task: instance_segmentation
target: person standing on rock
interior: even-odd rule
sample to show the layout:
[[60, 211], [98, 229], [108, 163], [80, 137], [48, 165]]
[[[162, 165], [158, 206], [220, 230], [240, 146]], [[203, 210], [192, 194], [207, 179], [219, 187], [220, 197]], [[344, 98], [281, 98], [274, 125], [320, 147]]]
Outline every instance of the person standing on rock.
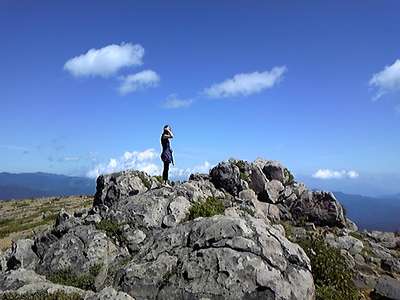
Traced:
[[173, 152], [170, 146], [170, 142], [169, 140], [173, 138], [173, 135], [172, 130], [169, 125], [165, 125], [163, 129], [163, 132], [161, 136], [161, 142], [162, 148], [161, 159], [163, 162], [163, 172], [162, 176], [163, 184], [168, 185], [168, 178], [169, 166], [171, 162], [174, 166], [174, 162], [172, 152]]

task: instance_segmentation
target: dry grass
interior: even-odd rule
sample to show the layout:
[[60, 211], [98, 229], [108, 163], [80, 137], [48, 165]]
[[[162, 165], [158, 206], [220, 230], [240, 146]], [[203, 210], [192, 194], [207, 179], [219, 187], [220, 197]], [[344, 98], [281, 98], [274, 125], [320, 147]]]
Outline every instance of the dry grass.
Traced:
[[90, 196], [70, 196], [68, 197], [52, 197], [11, 201], [0, 201], [0, 250], [6, 249], [11, 246], [11, 241], [23, 238], [30, 238], [35, 232], [39, 232], [53, 225], [56, 216], [62, 208], [69, 212], [73, 212], [85, 208], [91, 207], [94, 198]]

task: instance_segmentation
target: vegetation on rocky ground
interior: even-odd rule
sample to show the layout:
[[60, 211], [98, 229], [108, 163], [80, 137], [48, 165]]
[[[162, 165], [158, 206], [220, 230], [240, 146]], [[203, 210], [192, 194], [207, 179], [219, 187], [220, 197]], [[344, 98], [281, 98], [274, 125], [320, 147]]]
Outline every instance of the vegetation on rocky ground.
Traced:
[[246, 165], [245, 161], [241, 160], [237, 160], [236, 159], [235, 164], [239, 169], [240, 173], [240, 178], [245, 181], [248, 182], [250, 181], [249, 175], [245, 172], [246, 166]]
[[12, 240], [16, 240], [24, 238], [30, 238], [34, 232], [40, 232], [53, 225], [58, 212], [62, 209], [64, 209], [69, 212], [72, 212], [86, 208], [91, 206], [94, 198], [86, 196], [71, 196], [67, 197], [53, 197], [33, 199], [6, 201], [0, 201], [0, 251], [9, 248]]
[[284, 172], [285, 178], [288, 178], [286, 182], [286, 185], [290, 185], [294, 183], [294, 177], [292, 173], [286, 168], [285, 167]]
[[148, 190], [149, 189], [150, 189], [152, 184], [150, 180], [146, 178], [145, 174], [143, 173], [139, 173], [138, 175], [142, 182]]
[[0, 296], [0, 300], [80, 300], [84, 299], [80, 295], [76, 293], [72, 293], [68, 294], [64, 292], [60, 291], [50, 294], [45, 291], [38, 291], [38, 292], [26, 294], [19, 294], [15, 292], [6, 293], [6, 294]]
[[110, 220], [106, 219], [102, 219], [99, 223], [96, 224], [96, 229], [103, 231], [104, 231], [109, 238], [116, 240], [121, 243], [121, 242], [125, 242], [125, 240], [122, 235], [122, 226], [125, 224], [118, 224], [117, 222]]
[[66, 269], [55, 272], [48, 276], [47, 275], [47, 279], [54, 283], [64, 285], [76, 287], [85, 290], [95, 290], [94, 282], [96, 277], [100, 271], [102, 264], [98, 264], [91, 267], [87, 273], [76, 274], [72, 269]]
[[327, 245], [323, 239], [318, 237], [310, 237], [299, 242], [299, 245], [304, 249], [311, 261], [311, 264], [314, 281], [316, 288], [316, 300], [327, 300], [346, 299], [351, 300], [359, 299], [359, 293], [352, 279], [354, 275], [352, 270], [348, 266], [343, 256], [341, 255], [339, 250]]
[[189, 213], [189, 220], [192, 220], [199, 217], [211, 217], [215, 215], [222, 214], [224, 214], [223, 213], [225, 209], [223, 202], [219, 199], [214, 197], [209, 197], [203, 202], [197, 202], [193, 204], [190, 208]]

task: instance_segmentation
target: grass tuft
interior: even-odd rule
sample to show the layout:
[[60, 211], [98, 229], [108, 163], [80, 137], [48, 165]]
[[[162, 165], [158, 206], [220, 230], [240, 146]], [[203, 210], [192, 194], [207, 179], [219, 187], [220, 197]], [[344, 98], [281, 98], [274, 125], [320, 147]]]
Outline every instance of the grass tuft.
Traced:
[[96, 277], [100, 271], [102, 264], [98, 264], [90, 267], [89, 271], [85, 273], [79, 274], [74, 273], [73, 270], [69, 269], [60, 270], [49, 275], [47, 279], [54, 283], [64, 285], [76, 287], [85, 290], [95, 290], [94, 282]]
[[221, 200], [214, 197], [208, 197], [205, 202], [197, 202], [192, 205], [189, 210], [189, 220], [192, 220], [199, 217], [209, 217], [220, 214], [223, 214], [225, 208]]

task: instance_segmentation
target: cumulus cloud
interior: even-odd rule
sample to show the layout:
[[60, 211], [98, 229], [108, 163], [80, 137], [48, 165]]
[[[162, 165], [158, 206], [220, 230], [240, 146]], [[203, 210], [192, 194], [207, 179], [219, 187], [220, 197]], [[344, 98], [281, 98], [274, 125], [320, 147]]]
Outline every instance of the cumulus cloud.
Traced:
[[136, 91], [140, 89], [143, 89], [157, 86], [160, 80], [160, 79], [159, 75], [155, 72], [151, 70], [145, 70], [140, 72], [126, 76], [121, 78], [122, 82], [119, 88], [119, 92], [123, 95]]
[[287, 70], [286, 66], [281, 66], [279, 67], [275, 67], [269, 71], [237, 74], [232, 78], [227, 79], [223, 82], [214, 84], [210, 87], [205, 89], [205, 93], [208, 97], [215, 98], [220, 98], [240, 96], [247, 96], [252, 94], [261, 92], [261, 91], [266, 89], [271, 88], [282, 80], [284, 74]]
[[152, 175], [158, 173], [159, 167], [153, 162], [158, 155], [154, 149], [149, 149], [142, 151], [131, 151], [133, 152], [126, 151], [121, 157], [117, 158], [112, 158], [106, 163], [102, 163], [98, 164], [92, 169], [87, 172], [87, 177], [95, 178], [102, 174], [106, 174], [124, 170], [129, 169], [135, 169], [146, 172]]
[[[160, 175], [162, 172], [161, 162], [159, 159], [159, 154], [153, 148], [142, 151], [126, 151], [123, 155], [118, 158], [112, 158], [106, 163], [100, 163], [86, 173], [87, 177], [95, 178], [102, 174], [107, 174], [129, 169], [133, 169], [143, 171], [151, 175]], [[184, 168], [170, 167], [170, 177], [181, 179], [188, 176], [192, 173], [200, 172], [201, 173], [208, 172], [211, 166], [209, 162], [205, 161], [203, 164], [188, 168]]]
[[195, 101], [192, 99], [186, 99], [178, 98], [176, 94], [171, 94], [173, 95], [168, 96], [165, 102], [164, 103], [164, 107], [170, 109], [174, 109], [188, 107]]
[[369, 86], [376, 88], [377, 90], [376, 94], [373, 99], [377, 100], [387, 93], [399, 91], [400, 89], [400, 59], [397, 59], [393, 64], [389, 66], [385, 66], [383, 70], [373, 75], [369, 82]]
[[140, 44], [122, 43], [120, 45], [112, 44], [99, 49], [90, 49], [84, 54], [69, 59], [64, 65], [64, 69], [69, 72], [74, 76], [78, 77], [83, 76], [98, 76], [107, 77], [116, 74], [121, 68], [130, 66], [141, 65], [144, 54], [144, 49]]
[[359, 177], [359, 173], [353, 170], [339, 170], [341, 171], [326, 169], [318, 169], [312, 176], [312, 177], [320, 179], [340, 179], [347, 178], [354, 179], [358, 177]]

